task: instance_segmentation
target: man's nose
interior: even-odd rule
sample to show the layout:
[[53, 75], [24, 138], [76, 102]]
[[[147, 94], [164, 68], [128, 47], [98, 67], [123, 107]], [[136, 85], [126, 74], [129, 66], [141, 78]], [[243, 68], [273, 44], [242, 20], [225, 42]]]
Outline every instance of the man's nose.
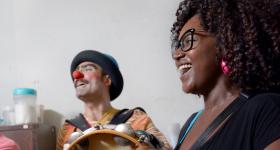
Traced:
[[75, 79], [80, 79], [84, 77], [84, 74], [78, 70], [77, 70], [72, 73], [72, 77]]

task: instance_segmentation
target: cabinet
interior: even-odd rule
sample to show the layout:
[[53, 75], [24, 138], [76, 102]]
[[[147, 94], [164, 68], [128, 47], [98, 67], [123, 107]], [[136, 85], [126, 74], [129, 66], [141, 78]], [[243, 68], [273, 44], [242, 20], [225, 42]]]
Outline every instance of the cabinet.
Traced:
[[56, 127], [47, 125], [41, 124], [24, 124], [24, 125], [4, 126], [0, 126], [0, 132], [12, 139], [18, 144], [21, 149], [22, 150], [55, 150], [56, 136], [55, 128]]

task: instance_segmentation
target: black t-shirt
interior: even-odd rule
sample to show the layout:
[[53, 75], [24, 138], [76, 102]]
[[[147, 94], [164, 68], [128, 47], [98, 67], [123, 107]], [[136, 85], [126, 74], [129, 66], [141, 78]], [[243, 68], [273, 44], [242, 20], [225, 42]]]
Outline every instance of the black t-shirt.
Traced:
[[201, 150], [262, 150], [270, 144], [276, 140], [280, 138], [280, 94], [266, 93], [264, 94], [259, 94], [248, 100], [238, 111], [234, 113], [228, 121], [202, 146]]

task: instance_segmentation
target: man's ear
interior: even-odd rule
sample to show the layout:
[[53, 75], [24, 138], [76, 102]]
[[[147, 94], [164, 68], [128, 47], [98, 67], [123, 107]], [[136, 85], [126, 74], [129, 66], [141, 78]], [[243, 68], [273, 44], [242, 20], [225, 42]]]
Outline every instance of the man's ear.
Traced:
[[109, 75], [105, 75], [103, 79], [103, 81], [106, 87], [107, 85], [109, 87], [111, 85], [112, 81]]

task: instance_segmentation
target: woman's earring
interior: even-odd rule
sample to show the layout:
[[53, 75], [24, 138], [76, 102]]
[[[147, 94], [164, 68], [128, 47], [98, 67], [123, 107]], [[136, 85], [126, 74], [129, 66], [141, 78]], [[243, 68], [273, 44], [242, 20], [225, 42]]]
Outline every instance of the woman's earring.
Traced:
[[221, 67], [224, 74], [227, 75], [228, 75], [230, 71], [229, 72], [229, 67], [227, 66], [225, 61], [222, 59], [221, 63]]

